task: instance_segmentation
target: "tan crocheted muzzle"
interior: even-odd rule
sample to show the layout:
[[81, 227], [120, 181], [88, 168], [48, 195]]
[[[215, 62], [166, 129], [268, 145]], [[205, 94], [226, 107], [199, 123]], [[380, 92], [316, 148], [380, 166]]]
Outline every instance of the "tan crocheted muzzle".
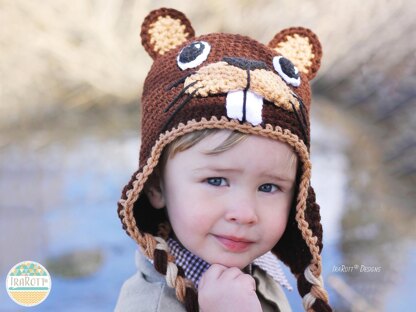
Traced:
[[[145, 255], [154, 261], [156, 269], [167, 276], [176, 272], [172, 268], [173, 258], [166, 249], [166, 244], [163, 238], [157, 236], [158, 225], [165, 220], [165, 216], [151, 206], [143, 192], [143, 188], [157, 165], [164, 148], [175, 139], [187, 133], [204, 129], [227, 129], [265, 137], [289, 144], [298, 156], [300, 163], [299, 183], [292, 215], [282, 241], [272, 251], [291, 268], [297, 277], [304, 276], [311, 287], [303, 295], [306, 307], [313, 308], [323, 302], [327, 302], [327, 297], [321, 281], [321, 262], [322, 234], [319, 212], [310, 183], [311, 169], [309, 150], [310, 133], [309, 128], [310, 93], [309, 81], [314, 77], [320, 66], [321, 48], [317, 37], [309, 30], [302, 28], [292, 28], [279, 32], [267, 46], [245, 36], [225, 34], [212, 34], [196, 37], [189, 21], [182, 13], [171, 9], [160, 9], [149, 13], [142, 26], [142, 42], [154, 63], [145, 81], [142, 99], [142, 141], [139, 167], [125, 188], [118, 205], [118, 213], [125, 230], [140, 246]], [[180, 278], [167, 282], [176, 289], [178, 299], [184, 302], [189, 281], [179, 282]], [[300, 250], [305, 250], [300, 259], [294, 259], [300, 254]]]

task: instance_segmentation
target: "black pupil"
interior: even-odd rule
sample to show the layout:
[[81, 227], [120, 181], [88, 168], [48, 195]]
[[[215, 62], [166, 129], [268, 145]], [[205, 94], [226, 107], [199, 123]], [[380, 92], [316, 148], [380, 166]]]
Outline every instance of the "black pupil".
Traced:
[[287, 59], [282, 57], [282, 58], [279, 59], [279, 62], [282, 70], [288, 77], [297, 79], [299, 76], [297, 72], [296, 74], [295, 68], [293, 64], [290, 60]]
[[265, 192], [271, 192], [272, 187], [271, 184], [266, 184], [261, 186], [261, 190]]
[[180, 54], [179, 61], [182, 63], [188, 63], [194, 60], [200, 55], [201, 55], [205, 47], [201, 42], [195, 42], [190, 45], [184, 48]]

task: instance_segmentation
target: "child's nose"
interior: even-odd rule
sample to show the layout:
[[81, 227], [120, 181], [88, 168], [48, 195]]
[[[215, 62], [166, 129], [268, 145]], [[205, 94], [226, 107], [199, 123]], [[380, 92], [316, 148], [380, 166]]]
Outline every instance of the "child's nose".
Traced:
[[227, 221], [242, 224], [256, 224], [258, 221], [257, 211], [256, 207], [256, 203], [254, 199], [250, 199], [247, 195], [243, 198], [237, 201], [235, 197], [231, 200], [232, 202], [226, 212], [225, 217]]

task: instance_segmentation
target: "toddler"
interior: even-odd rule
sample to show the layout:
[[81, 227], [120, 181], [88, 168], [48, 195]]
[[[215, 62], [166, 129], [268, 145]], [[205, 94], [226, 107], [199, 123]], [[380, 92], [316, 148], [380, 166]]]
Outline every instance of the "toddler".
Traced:
[[306, 311], [331, 311], [321, 275], [322, 230], [318, 206], [310, 182], [311, 168], [309, 152], [310, 140], [309, 114], [311, 101], [309, 82], [318, 71], [322, 54], [319, 40], [313, 32], [304, 28], [289, 28], [277, 33], [267, 46], [245, 36], [217, 33], [196, 37], [190, 22], [182, 12], [163, 8], [151, 12], [144, 20], [141, 33], [142, 43], [154, 62], [144, 84], [142, 100], [142, 138], [139, 167], [125, 187], [118, 205], [118, 214], [127, 233], [141, 246], [136, 255], [137, 273], [123, 285], [116, 307], [116, 311], [228, 311], [291, 311], [281, 286], [291, 288], [279, 266], [277, 258], [289, 266], [298, 281], [297, 286]]

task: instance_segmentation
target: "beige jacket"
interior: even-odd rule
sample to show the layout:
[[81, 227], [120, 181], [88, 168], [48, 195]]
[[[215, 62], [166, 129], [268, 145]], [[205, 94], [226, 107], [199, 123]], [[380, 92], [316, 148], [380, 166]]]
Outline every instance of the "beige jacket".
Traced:
[[[164, 276], [158, 273], [150, 262], [143, 256], [141, 252], [136, 252], [136, 264], [138, 271], [123, 284], [117, 303], [115, 310], [117, 312], [186, 312], [185, 308], [177, 299], [175, 295], [174, 289], [167, 286]], [[263, 312], [291, 312], [291, 308], [283, 291], [279, 285], [261, 269], [253, 267], [253, 276], [256, 280], [257, 284], [257, 294], [262, 305]]]

